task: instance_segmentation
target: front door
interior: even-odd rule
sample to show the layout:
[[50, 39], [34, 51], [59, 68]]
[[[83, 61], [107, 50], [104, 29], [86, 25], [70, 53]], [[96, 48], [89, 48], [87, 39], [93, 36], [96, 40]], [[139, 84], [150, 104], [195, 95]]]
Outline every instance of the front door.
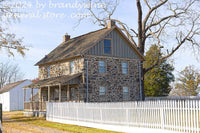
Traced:
[[57, 101], [59, 100], [59, 89], [55, 89], [54, 92], [54, 100]]
[[71, 99], [69, 100], [74, 101], [75, 99], [75, 89], [76, 88], [72, 87], [70, 89], [70, 95]]

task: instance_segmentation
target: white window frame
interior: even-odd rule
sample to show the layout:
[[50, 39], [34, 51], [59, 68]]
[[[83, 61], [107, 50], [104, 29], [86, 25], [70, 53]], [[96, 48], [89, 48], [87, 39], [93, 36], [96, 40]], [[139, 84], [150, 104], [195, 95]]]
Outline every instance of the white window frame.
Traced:
[[99, 73], [106, 73], [106, 70], [105, 61], [99, 61]]
[[[122, 74], [128, 74], [128, 64], [127, 62], [122, 62]], [[126, 63], [127, 65], [125, 65]]]
[[51, 72], [51, 67], [49, 65], [47, 68], [47, 76], [48, 78], [52, 75], [50, 74]]
[[129, 87], [125, 86], [123, 88], [123, 100], [128, 100], [129, 98]]
[[[70, 70], [71, 74], [74, 74], [75, 72], [74, 61], [71, 61], [70, 64]], [[72, 66], [72, 64], [73, 64], [73, 65]]]
[[100, 86], [99, 89], [99, 95], [101, 96], [105, 96], [106, 92], [106, 87], [102, 86]]

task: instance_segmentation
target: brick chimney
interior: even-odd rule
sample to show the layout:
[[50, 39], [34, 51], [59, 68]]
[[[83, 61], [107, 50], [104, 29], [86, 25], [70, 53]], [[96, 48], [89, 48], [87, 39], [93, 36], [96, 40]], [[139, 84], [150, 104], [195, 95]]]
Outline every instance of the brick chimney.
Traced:
[[70, 38], [70, 37], [71, 36], [66, 33], [63, 37], [63, 42], [67, 42]]
[[113, 28], [111, 27], [115, 26], [115, 21], [111, 20], [109, 20], [107, 24], [107, 28]]

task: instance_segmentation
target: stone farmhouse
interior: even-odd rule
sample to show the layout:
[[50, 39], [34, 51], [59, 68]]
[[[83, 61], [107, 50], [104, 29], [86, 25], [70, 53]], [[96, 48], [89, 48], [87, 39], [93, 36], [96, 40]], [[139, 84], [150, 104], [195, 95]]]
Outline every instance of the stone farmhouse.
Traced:
[[36, 64], [39, 68], [39, 81], [25, 87], [26, 88], [39, 88], [39, 101], [34, 101], [33, 97], [30, 102], [25, 102], [25, 110], [30, 111], [36, 110], [36, 106], [39, 106], [39, 111], [46, 111], [46, 102], [113, 102], [130, 101], [139, 100], [140, 92], [140, 79], [139, 68], [140, 62], [144, 60], [144, 58], [137, 49], [124, 34], [115, 24], [115, 22], [109, 21], [107, 27], [99, 30], [95, 31], [70, 39], [70, 35], [63, 35], [63, 42]]

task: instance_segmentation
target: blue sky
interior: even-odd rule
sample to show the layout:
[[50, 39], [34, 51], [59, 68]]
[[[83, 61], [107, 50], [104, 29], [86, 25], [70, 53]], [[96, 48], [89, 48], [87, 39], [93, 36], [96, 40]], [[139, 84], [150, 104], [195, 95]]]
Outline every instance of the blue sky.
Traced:
[[[0, 53], [0, 62], [8, 61], [8, 60], [14, 64], [18, 64], [24, 74], [25, 72], [25, 77], [23, 78], [29, 79], [38, 78], [38, 67], [33, 65], [36, 63], [47, 54], [56, 47], [62, 42], [62, 36], [67, 33], [73, 37], [92, 31], [102, 28], [98, 24], [94, 25], [89, 18], [82, 21], [75, 29], [74, 27], [77, 23], [80, 18], [73, 16], [78, 13], [82, 13], [82, 11], [76, 8], [49, 8], [50, 1], [53, 3], [73, 3], [77, 1], [73, 0], [58, 0], [60, 1], [54, 0], [24, 0], [21, 2], [26, 2], [30, 5], [26, 7], [24, 11], [28, 13], [32, 13], [37, 14], [38, 12], [41, 16], [37, 18], [21, 18], [20, 22], [10, 24], [8, 32], [16, 33], [17, 37], [22, 38], [23, 36], [23, 44], [29, 46], [29, 51], [26, 52], [26, 56], [22, 57], [21, 55], [17, 54], [13, 57], [8, 57], [5, 51], [1, 50]], [[131, 27], [134, 27], [137, 23], [137, 11], [135, 5], [135, 1], [131, 0], [124, 0], [126, 1], [121, 1], [113, 17], [114, 18], [119, 19], [127, 24]], [[175, 74], [177, 74], [177, 71], [183, 70], [185, 66], [189, 65], [193, 65], [199, 68], [200, 64], [196, 59], [192, 52], [186, 48], [185, 50], [182, 49], [169, 59], [174, 60]], [[64, 14], [66, 16], [59, 18], [52, 17], [54, 18], [43, 18], [43, 14], [49, 13], [47, 12]], [[38, 8], [35, 3], [46, 4], [45, 8]], [[87, 13], [86, 11], [83, 13]]]

